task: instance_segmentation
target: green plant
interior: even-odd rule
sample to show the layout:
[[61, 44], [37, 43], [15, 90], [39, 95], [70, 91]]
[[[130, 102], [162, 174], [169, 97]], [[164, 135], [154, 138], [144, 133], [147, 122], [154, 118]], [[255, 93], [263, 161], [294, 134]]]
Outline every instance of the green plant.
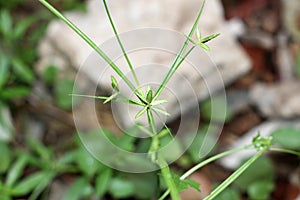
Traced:
[[24, 2], [24, 0], [12, 0], [8, 1], [0, 1], [0, 7], [3, 8], [10, 9], [14, 8], [19, 5], [19, 4]]
[[[0, 11], [0, 39], [0, 99], [7, 100], [11, 100], [15, 98], [19, 98], [27, 96], [31, 92], [30, 85], [34, 82], [35, 78], [32, 68], [33, 61], [35, 60], [36, 54], [34, 46], [37, 42], [37, 38], [33, 37], [29, 40], [24, 39], [29, 28], [38, 18], [33, 15], [26, 18], [17, 22], [12, 17], [9, 12], [10, 11], [4, 9]], [[37, 29], [36, 32], [30, 33], [33, 35], [41, 33], [41, 29]], [[19, 44], [22, 40], [22, 45]]]
[[[186, 58], [193, 50], [198, 45], [205, 50], [210, 50], [206, 43], [218, 36], [220, 34], [214, 34], [204, 38], [202, 37], [198, 28], [198, 23], [204, 7], [204, 2], [190, 32], [186, 37], [186, 40], [183, 45], [172, 64], [168, 73], [155, 92], [149, 85], [146, 90], [142, 90], [137, 76], [116, 30], [105, 0], [103, 1], [109, 20], [121, 49], [127, 62], [129, 68], [134, 78], [134, 82], [131, 82], [114, 62], [88, 37], [78, 28], [63, 15], [53, 7], [46, 0], [39, 0], [45, 6], [70, 27], [98, 53], [122, 79], [137, 97], [138, 101], [124, 97], [119, 98], [120, 90], [116, 80], [112, 75], [111, 79], [114, 92], [110, 97], [83, 95], [72, 95], [75, 96], [88, 97], [102, 99], [106, 103], [112, 100], [126, 102], [140, 107], [140, 111], [136, 114], [136, 118], [146, 114], [150, 130], [145, 131], [151, 138], [150, 144], [147, 150], [151, 162], [159, 167], [161, 176], [168, 190], [158, 199], [163, 200], [169, 193], [172, 199], [176, 200], [180, 199], [179, 192], [189, 186], [199, 190], [199, 184], [191, 180], [187, 179], [189, 175], [205, 165], [222, 157], [245, 149], [253, 148], [257, 150], [256, 154], [248, 160], [238, 169], [207, 196], [204, 200], [209, 200], [213, 199], [219, 195], [234, 181], [267, 151], [270, 150], [272, 143], [270, 137], [264, 138], [259, 135], [253, 139], [252, 143], [246, 146], [219, 154], [205, 160], [189, 170], [181, 176], [178, 176], [172, 172], [167, 163], [167, 156], [157, 151], [163, 146], [163, 140], [169, 140], [172, 136], [168, 128], [165, 127], [161, 130], [157, 130], [153, 115], [158, 112], [168, 115], [168, 113], [155, 107], [161, 104], [167, 103], [167, 101], [159, 98], [166, 85]], [[121, 178], [112, 181], [112, 188], [118, 192], [114, 197], [120, 198], [129, 194], [133, 191], [134, 186]], [[127, 143], [123, 146], [117, 141], [128, 141], [123, 138], [116, 140], [111, 136], [109, 138], [112, 142], [120, 145], [124, 148], [130, 149], [132, 146]], [[74, 189], [84, 185], [84, 180], [80, 179], [74, 183]], [[98, 145], [105, 151], [105, 144]], [[197, 41], [191, 39], [195, 33]], [[91, 189], [85, 189], [88, 194]], [[191, 42], [193, 47], [188, 47]], [[113, 160], [120, 164], [117, 159]], [[298, 155], [300, 153], [293, 152]], [[113, 157], [118, 157], [118, 154]], [[113, 193], [115, 191], [109, 191]]]
[[[56, 171], [51, 170], [44, 168], [44, 170], [38, 171], [31, 174], [23, 178], [23, 175], [27, 167], [31, 165], [31, 161], [32, 162], [36, 161], [36, 158], [26, 152], [18, 151], [13, 151], [9, 150], [8, 145], [1, 142], [0, 147], [3, 150], [1, 154], [1, 159], [5, 162], [2, 162], [1, 167], [1, 176], [5, 176], [6, 178], [0, 181], [0, 191], [1, 199], [11, 199], [14, 197], [19, 197], [24, 196], [30, 194], [29, 199], [37, 199], [38, 195], [46, 188], [54, 177], [56, 173]], [[45, 147], [38, 145], [39, 150], [41, 154], [45, 156]]]

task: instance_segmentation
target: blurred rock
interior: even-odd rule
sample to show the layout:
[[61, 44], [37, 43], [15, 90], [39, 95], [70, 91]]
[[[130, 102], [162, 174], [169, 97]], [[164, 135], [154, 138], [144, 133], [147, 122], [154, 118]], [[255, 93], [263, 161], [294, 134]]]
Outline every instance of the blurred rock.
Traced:
[[279, 34], [277, 38], [278, 44], [276, 60], [277, 62], [279, 74], [281, 81], [288, 81], [294, 78], [295, 76], [295, 70], [294, 61], [290, 50], [288, 47], [288, 38], [286, 34], [282, 33], [280, 34]]
[[274, 118], [279, 117], [288, 118], [300, 116], [300, 89], [299, 91], [300, 86], [300, 82], [295, 80], [296, 81], [290, 81], [277, 84], [274, 85], [258, 84], [253, 87], [250, 96], [251, 100], [257, 107], [263, 116], [268, 117]]
[[70, 185], [65, 184], [58, 180], [54, 180], [52, 184], [51, 185], [51, 186], [48, 199], [50, 200], [54, 200], [63, 199], [64, 196], [69, 186]]
[[241, 36], [242, 41], [258, 47], [260, 47], [264, 49], [271, 50], [275, 47], [275, 42], [273, 37], [270, 33], [260, 30], [253, 29], [255, 30], [250, 30]]
[[299, 22], [300, 16], [300, 1], [294, 0], [281, 0], [281, 2], [283, 6], [283, 19], [285, 28], [292, 34], [293, 38], [294, 39], [299, 42], [300, 42], [300, 26]]
[[42, 121], [32, 116], [26, 116], [25, 120], [24, 118], [25, 124], [24, 122], [26, 136], [29, 136], [29, 138], [33, 138], [39, 141], [42, 141], [43, 137], [46, 132], [46, 130], [45, 126]]
[[228, 21], [227, 20], [227, 25], [228, 29], [233, 36], [239, 37], [245, 34], [246, 32], [246, 28], [244, 22], [239, 18], [233, 18]]
[[226, 93], [227, 101], [229, 110], [231, 111], [233, 115], [246, 110], [250, 106], [249, 91], [247, 90], [240, 90], [235, 89], [231, 90], [227, 90]]
[[[214, 33], [221, 33], [220, 37], [210, 42], [211, 51], [210, 55], [213, 59], [216, 66], [212, 66], [212, 62], [207, 57], [201, 58], [201, 54], [194, 56], [197, 61], [194, 71], [187, 67], [182, 66], [178, 71], [184, 77], [189, 80], [195, 91], [198, 100], [202, 100], [209, 96], [209, 92], [213, 92], [223, 87], [223, 83], [228, 84], [232, 82], [247, 72], [250, 68], [250, 61], [228, 30], [224, 19], [222, 6], [219, 0], [206, 1], [206, 5], [199, 25], [203, 36]], [[172, 30], [172, 29], [187, 33], [190, 29], [201, 6], [201, 2], [189, 0], [155, 0], [150, 2], [145, 0], [138, 0], [119, 1], [113, 0], [109, 2], [109, 6], [119, 33], [126, 31], [146, 27], [160, 27]], [[46, 36], [41, 41], [39, 52], [41, 58], [36, 67], [40, 69], [52, 62], [61, 63], [73, 66], [79, 68], [93, 50], [69, 28], [63, 23], [59, 21], [53, 21], [49, 26]], [[88, 6], [87, 13], [72, 12], [66, 13], [66, 16], [93, 40], [96, 44], [100, 44], [104, 41], [113, 36], [111, 27], [106, 16], [103, 6], [100, 1], [89, 1]], [[84, 68], [84, 72], [92, 80], [103, 88], [111, 91], [110, 75], [115, 73], [104, 67], [98, 67], [96, 63], [89, 63], [90, 67]], [[184, 99], [190, 99], [184, 87], [177, 87], [182, 84], [175, 80], [172, 88], [176, 88], [176, 93], [172, 98], [167, 97], [170, 107], [166, 108], [172, 112], [173, 117], [178, 116], [181, 112], [185, 112], [195, 106], [187, 102], [178, 110], [175, 96], [178, 95]], [[160, 52], [155, 55], [142, 55], [130, 56], [134, 61], [134, 66], [140, 66], [151, 63], [160, 63], [168, 66], [173, 58]], [[151, 74], [146, 73], [139, 79], [143, 81], [153, 77], [161, 81], [164, 75], [160, 70], [152, 70]], [[175, 40], [169, 48], [178, 50], [183, 43]], [[122, 120], [128, 120], [128, 114], [121, 109], [118, 113], [125, 116], [121, 116]], [[157, 43], [164, 43], [165, 38], [157, 36]], [[120, 65], [123, 72], [128, 72], [128, 67], [125, 65]], [[214, 91], [208, 91], [206, 84], [210, 84]], [[137, 38], [132, 38], [131, 44], [140, 40]], [[200, 74], [195, 73], [195, 69], [202, 72]], [[105, 73], [104, 77], [99, 80], [99, 77]], [[124, 44], [125, 48], [130, 45], [130, 41], [129, 44]], [[107, 49], [114, 51], [117, 49]], [[109, 54], [111, 51], [105, 51]], [[130, 93], [124, 93], [130, 96]]]
[[[233, 144], [228, 147], [228, 149], [231, 149], [241, 147], [245, 145], [251, 144], [253, 138], [259, 133], [260, 133], [262, 137], [266, 137], [268, 136], [274, 131], [279, 128], [284, 127], [291, 126], [296, 128], [300, 128], [300, 118], [296, 118], [298, 119], [290, 120], [280, 120], [282, 119], [268, 121], [252, 129], [243, 136], [235, 141]], [[225, 167], [231, 169], [235, 169], [239, 166], [241, 162], [253, 155], [258, 151], [254, 150], [244, 150], [237, 153], [231, 155], [224, 158], [220, 159], [220, 163]]]

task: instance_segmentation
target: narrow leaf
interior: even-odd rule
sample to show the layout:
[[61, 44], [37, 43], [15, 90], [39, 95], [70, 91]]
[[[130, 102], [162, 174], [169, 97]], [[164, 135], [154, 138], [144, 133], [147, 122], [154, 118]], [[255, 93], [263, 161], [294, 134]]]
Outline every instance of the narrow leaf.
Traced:
[[51, 156], [52, 153], [50, 149], [49, 149], [37, 140], [35, 139], [29, 138], [31, 139], [28, 139], [27, 143], [41, 158], [45, 160], [50, 160]]
[[112, 88], [118, 91], [119, 91], [118, 83], [114, 76], [111, 76], [111, 82]]
[[158, 108], [152, 107], [153, 110], [158, 112], [164, 115], [169, 116], [171, 116], [169, 115], [171, 114], [166, 111]]
[[166, 100], [154, 100], [156, 101], [152, 101], [151, 104], [153, 106], [154, 106], [166, 103], [169, 101]]
[[197, 28], [196, 31], [196, 36], [199, 42], [201, 39], [201, 34], [199, 28]]
[[19, 39], [23, 37], [30, 26], [31, 25], [37, 20], [37, 17], [35, 16], [30, 16], [32, 17], [27, 17], [19, 22], [15, 25], [14, 32], [13, 31], [14, 37], [15, 39]]
[[32, 70], [22, 61], [16, 58], [14, 58], [13, 57], [12, 62], [13, 69], [17, 76], [22, 80], [27, 83], [32, 83], [34, 79], [34, 75]]
[[206, 43], [215, 38], [219, 36], [221, 34], [219, 33], [215, 34], [213, 34], [202, 39], [201, 38], [201, 43]]
[[105, 100], [109, 98], [104, 96], [99, 96], [87, 95], [73, 94], [69, 94], [70, 96], [79, 97], [84, 97], [89, 98], [100, 99]]
[[109, 168], [108, 168], [103, 171], [103, 172], [98, 175], [95, 182], [95, 186], [96, 194], [97, 198], [101, 198], [104, 195], [108, 188], [110, 180], [111, 180], [112, 174], [112, 170]]
[[55, 173], [53, 172], [48, 172], [43, 179], [33, 191], [31, 195], [29, 196], [28, 200], [34, 200], [38, 199], [39, 195], [48, 187], [46, 186], [50, 186], [51, 182], [55, 175]]
[[135, 119], [139, 118], [140, 117], [147, 111], [147, 107], [145, 107], [137, 113], [135, 117]]
[[147, 96], [146, 99], [148, 103], [152, 102], [152, 97], [153, 99], [152, 94], [152, 90], [151, 89], [147, 92]]
[[201, 184], [193, 180], [189, 179], [184, 179], [183, 181], [186, 183], [192, 188], [198, 191], [199, 192], [201, 192], [200, 187]]
[[21, 87], [16, 87], [10, 88], [0, 91], [0, 98], [7, 100], [22, 98], [23, 98], [29, 95], [31, 91], [32, 90], [28, 87], [19, 86]]
[[114, 98], [120, 94], [118, 92], [113, 94], [104, 101], [103, 104], [105, 104], [114, 99], [116, 99]]
[[76, 163], [79, 168], [83, 174], [87, 177], [92, 177], [97, 171], [101, 165], [94, 157], [92, 157], [88, 151], [83, 147], [79, 148], [76, 154]]
[[39, 185], [41, 181], [47, 177], [48, 173], [43, 171], [42, 172], [38, 172], [29, 176], [27, 176], [24, 180], [20, 181], [14, 188], [13, 187], [12, 194], [16, 196], [21, 196], [27, 194], [33, 190], [33, 189]]
[[199, 43], [200, 47], [207, 51], [210, 51], [210, 49], [207, 45], [203, 43]]
[[13, 165], [9, 172], [8, 173], [5, 185], [9, 187], [13, 186], [19, 177], [22, 175], [24, 167], [26, 166], [28, 159], [27, 155], [23, 154], [18, 159]]
[[7, 144], [3, 142], [0, 142], [0, 174], [5, 173], [8, 169], [10, 165], [11, 161], [11, 152]]
[[126, 102], [128, 102], [130, 104], [142, 106], [144, 106], [144, 105], [140, 103], [130, 99], [128, 101], [126, 98]]
[[10, 37], [10, 34], [12, 30], [12, 19], [8, 11], [6, 10], [2, 10], [0, 14], [0, 30], [5, 37]]
[[7, 59], [6, 55], [2, 54], [2, 52], [0, 52], [0, 89], [5, 85], [7, 80], [9, 76], [9, 66], [8, 57]]

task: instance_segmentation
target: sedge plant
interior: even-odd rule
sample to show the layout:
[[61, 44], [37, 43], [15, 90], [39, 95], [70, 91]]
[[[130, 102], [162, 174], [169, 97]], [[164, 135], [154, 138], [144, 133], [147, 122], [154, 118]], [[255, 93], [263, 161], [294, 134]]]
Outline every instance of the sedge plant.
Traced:
[[[243, 173], [247, 168], [267, 151], [269, 150], [290, 153], [300, 156], [300, 153], [282, 149], [271, 149], [272, 139], [271, 137], [264, 138], [259, 135], [253, 139], [252, 143], [243, 147], [227, 151], [214, 156], [203, 161], [195, 166], [178, 178], [173, 174], [164, 157], [158, 152], [161, 147], [160, 141], [163, 136], [170, 133], [166, 126], [162, 130], [158, 130], [154, 118], [154, 114], [161, 113], [168, 115], [166, 111], [157, 108], [156, 106], [166, 103], [168, 101], [159, 98], [165, 87], [176, 71], [181, 65], [197, 45], [207, 51], [211, 48], [206, 44], [220, 34], [213, 34], [203, 38], [198, 27], [198, 24], [204, 8], [205, 0], [203, 3], [189, 33], [186, 37], [186, 39], [171, 65], [167, 74], [159, 86], [157, 90], [153, 91], [149, 85], [144, 92], [142, 89], [137, 75], [123, 45], [107, 5], [106, 0], [102, 0], [104, 5], [105, 10], [117, 41], [130, 70], [134, 78], [134, 82], [130, 81], [118, 66], [106, 55], [104, 51], [99, 48], [91, 39], [61, 13], [45, 0], [39, 0], [39, 1], [72, 29], [92, 48], [101, 56], [134, 93], [138, 100], [130, 99], [121, 95], [121, 92], [115, 77], [111, 76], [111, 83], [114, 90], [113, 94], [110, 97], [86, 95], [72, 95], [100, 99], [104, 100], [104, 104], [111, 101], [119, 101], [135, 105], [140, 107], [140, 111], [136, 114], [136, 118], [146, 115], [147, 117], [150, 130], [145, 132], [151, 136], [151, 143], [148, 154], [152, 162], [158, 166], [161, 174], [167, 186], [167, 191], [158, 200], [164, 200], [169, 194], [173, 200], [180, 200], [179, 192], [183, 189], [177, 185], [180, 180], [181, 184], [191, 186], [198, 190], [200, 185], [190, 180], [185, 181], [190, 175], [205, 165], [230, 154], [232, 154], [242, 150], [255, 148], [258, 152], [246, 162], [205, 198], [205, 200], [209, 200], [213, 199], [218, 195]], [[197, 41], [192, 39], [195, 34]]]

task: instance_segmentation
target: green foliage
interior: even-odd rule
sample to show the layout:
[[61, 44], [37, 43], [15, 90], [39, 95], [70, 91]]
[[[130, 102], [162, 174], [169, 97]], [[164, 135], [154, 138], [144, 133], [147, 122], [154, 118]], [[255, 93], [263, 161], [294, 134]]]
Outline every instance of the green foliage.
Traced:
[[275, 175], [274, 168], [273, 164], [272, 164], [271, 160], [266, 157], [261, 157], [255, 162], [238, 178], [235, 183], [238, 187], [245, 191], [254, 183], [258, 181], [273, 181]]
[[135, 187], [135, 191], [133, 196], [137, 198], [135, 199], [143, 199], [148, 200], [146, 199], [151, 199], [155, 198], [155, 195], [157, 191], [157, 186], [156, 188], [157, 182], [157, 176], [155, 172], [149, 172], [151, 173], [135, 174], [126, 174], [126, 179], [133, 183], [134, 187]]
[[109, 187], [109, 184], [111, 179], [113, 175], [113, 170], [109, 168], [107, 168], [97, 175], [95, 182], [95, 192], [97, 197], [100, 198], [103, 196]]
[[202, 103], [200, 107], [201, 115], [204, 119], [209, 121], [211, 120], [215, 122], [228, 122], [231, 118], [232, 114], [229, 107], [228, 107], [227, 103], [222, 97], [218, 96], [214, 96], [210, 99], [208, 99]]
[[111, 76], [111, 82], [112, 88], [116, 90], [117, 91], [119, 91], [119, 88], [118, 83], [114, 76]]
[[75, 157], [75, 161], [80, 170], [84, 173], [84, 175], [90, 178], [96, 174], [99, 170], [99, 169], [103, 168], [103, 165], [93, 157], [91, 155], [83, 146], [76, 151]]
[[275, 186], [273, 181], [264, 180], [262, 181], [256, 181], [254, 182], [248, 187], [247, 192], [249, 196], [252, 200], [265, 200], [269, 199], [270, 195], [273, 190]]
[[160, 141], [161, 147], [161, 151], [166, 161], [173, 161], [177, 158], [183, 153], [183, 149], [182, 145], [178, 139], [176, 138], [174, 138], [170, 135], [165, 135]]
[[12, 9], [16, 7], [18, 5], [24, 2], [26, 0], [10, 0], [8, 1], [0, 1], [0, 7], [3, 8]]
[[133, 196], [134, 192], [135, 192], [135, 188], [134, 183], [124, 178], [118, 177], [116, 177], [112, 179], [109, 186], [109, 192], [113, 197], [118, 199], [123, 198], [127, 198], [131, 196]]
[[42, 79], [45, 83], [50, 85], [54, 85], [57, 77], [58, 71], [57, 67], [56, 67], [52, 65], [51, 65], [47, 67], [43, 73], [41, 79], [42, 77]]
[[228, 188], [226, 189], [217, 196], [216, 196], [214, 200], [240, 200], [240, 195], [238, 191], [238, 190], [232, 188]]
[[0, 166], [0, 175], [4, 173], [6, 173], [10, 166], [11, 161], [12, 161], [11, 157], [12, 155], [11, 156], [12, 153], [7, 144], [3, 142], [0, 142], [0, 161], [1, 159]]
[[92, 194], [93, 190], [88, 181], [89, 180], [84, 177], [80, 178], [78, 178], [68, 189], [63, 197], [63, 200], [79, 200], [83, 198], [86, 198]]
[[7, 142], [11, 140], [13, 136], [13, 127], [12, 123], [11, 114], [9, 109], [7, 105], [6, 105], [0, 101], [0, 142]]
[[[124, 158], [108, 145], [104, 137], [108, 139], [118, 147], [127, 151], [144, 151], [148, 152], [152, 162], [160, 167], [162, 176], [171, 195], [171, 199], [180, 200], [178, 192], [191, 186], [199, 191], [199, 184], [186, 178], [194, 169], [180, 177], [174, 176], [166, 162], [183, 151], [181, 145], [176, 139], [162, 156], [154, 153], [169, 144], [173, 139], [171, 134], [162, 134], [162, 130], [156, 130], [153, 113], [158, 112], [168, 115], [169, 113], [154, 107], [166, 101], [157, 99], [173, 75], [197, 44], [204, 49], [209, 50], [207, 42], [220, 35], [215, 34], [202, 38], [198, 27], [198, 23], [204, 7], [204, 2], [186, 40], [172, 64], [168, 73], [157, 90], [153, 92], [150, 88], [144, 93], [140, 89], [138, 80], [116, 31], [105, 0], [103, 2], [113, 30], [135, 80], [134, 85], [114, 62], [86, 35], [77, 27], [52, 6], [44, 0], [40, 0], [45, 6], [68, 25], [100, 55], [123, 80], [136, 96], [139, 101], [118, 98], [119, 88], [116, 79], [112, 77], [112, 86], [116, 93], [109, 97], [96, 97], [85, 95], [77, 95], [82, 96], [103, 99], [105, 103], [114, 100], [130, 103], [142, 107], [136, 117], [147, 115], [149, 124], [151, 140], [136, 146], [137, 141], [133, 136], [124, 135], [117, 137], [107, 131], [100, 130], [100, 137], [94, 137], [99, 132], [86, 133], [81, 139], [85, 145], [95, 147], [109, 159], [114, 155], [113, 163], [117, 166], [130, 163], [132, 167], [138, 165], [148, 165], [145, 161], [129, 157]], [[5, 194], [9, 198], [14, 195], [23, 195], [32, 192], [31, 199], [38, 198], [40, 193], [52, 179], [62, 173], [75, 173], [81, 175], [71, 184], [63, 199], [77, 199], [86, 198], [91, 199], [93, 195], [99, 198], [108, 193], [115, 198], [125, 198], [152, 199], [155, 192], [153, 185], [157, 182], [154, 174], [133, 175], [115, 172], [99, 163], [81, 144], [77, 143], [75, 148], [58, 158], [53, 150], [36, 141], [28, 141], [30, 149], [28, 154], [22, 153], [8, 173], [6, 187], [15, 192]], [[253, 168], [248, 167], [254, 162], [271, 146], [271, 139], [258, 136], [253, 140], [253, 145], [259, 152], [246, 162], [214, 191], [207, 199], [213, 199], [246, 170], [236, 183], [241, 189], [247, 191], [252, 198], [267, 198], [272, 189], [271, 185], [265, 184], [266, 187], [259, 187], [261, 183], [255, 181], [273, 181], [272, 166], [266, 161], [257, 160]], [[30, 91], [25, 94], [24, 89], [34, 81], [34, 76], [27, 61], [18, 56], [11, 56], [2, 52], [14, 52], [1, 49], [0, 54], [3, 58], [1, 62], [3, 75], [0, 76], [0, 87], [4, 88], [8, 86], [12, 89], [20, 87], [19, 89], [1, 96], [6, 99], [10, 99], [14, 93], [21, 97], [27, 95]], [[54, 92], [57, 106], [66, 109], [71, 109], [72, 100], [69, 94], [73, 93], [73, 80], [56, 80], [57, 71], [50, 67], [41, 78], [48, 84], [54, 84]], [[217, 122], [230, 119], [230, 114], [223, 100], [217, 98], [212, 102], [205, 102], [202, 107], [202, 112], [206, 118]], [[13, 40], [11, 34], [14, 24], [10, 18], [8, 12], [2, 11], [0, 29], [4, 39], [5, 49]], [[204, 142], [203, 136], [197, 136], [188, 153], [196, 163], [199, 159], [199, 148]], [[27, 25], [24, 21], [23, 25], [17, 25], [13, 37], [21, 37], [26, 31]], [[24, 170], [30, 164], [39, 170], [30, 174], [22, 180], [17, 181], [18, 178], [23, 178]], [[216, 159], [229, 154], [228, 152], [211, 158], [197, 165], [198, 168]], [[5, 156], [6, 163], [1, 166], [3, 173], [8, 170], [10, 162]], [[221, 195], [227, 195], [234, 199], [234, 193], [225, 191]], [[195, 33], [198, 41], [194, 42], [190, 39]], [[22, 51], [22, 57], [34, 58]], [[74, 0], [67, 0], [65, 4], [73, 4]], [[37, 185], [41, 180], [45, 180], [44, 184]], [[264, 169], [258, 172], [252, 169]], [[192, 48], [188, 43], [192, 42]], [[0, 189], [3, 189], [2, 183]]]
[[[204, 159], [200, 157], [201, 149], [203, 146], [204, 142], [206, 142], [206, 145], [210, 147], [213, 147], [215, 144], [215, 139], [213, 135], [208, 133], [207, 131], [207, 127], [203, 128], [205, 129], [199, 131], [196, 135], [196, 136], [192, 138], [190, 137], [194, 135], [192, 134], [186, 134], [185, 137], [185, 144], [188, 148], [187, 150], [188, 154], [191, 158], [193, 162], [193, 163], [197, 163]], [[212, 149], [209, 154], [210, 156], [214, 151], [214, 149]], [[192, 141], [192, 144], [188, 146], [191, 140]]]
[[[16, 98], [21, 98], [27, 96], [30, 92], [30, 85], [35, 79], [35, 77], [31, 66], [36, 57], [35, 49], [34, 47], [38, 40], [33, 41], [28, 39], [26, 35], [31, 25], [37, 20], [37, 16], [30, 16], [23, 19], [17, 22], [13, 19], [8, 10], [4, 9], [0, 11], [0, 66], [0, 99], [9, 100]], [[36, 32], [40, 32], [42, 30], [37, 28]], [[22, 45], [20, 45], [20, 41], [22, 41]]]
[[21, 181], [18, 182], [18, 184], [16, 184], [12, 191], [12, 195], [15, 196], [22, 196], [29, 193], [30, 192], [34, 189], [48, 176], [47, 172], [43, 172], [43, 171], [41, 172], [37, 172], [28, 176]]
[[276, 130], [271, 134], [273, 138], [273, 143], [276, 144], [277, 144], [283, 148], [295, 150], [300, 150], [300, 139], [299, 141], [300, 135], [300, 130], [293, 127], [284, 127]]
[[73, 91], [74, 81], [70, 80], [59, 80], [54, 86], [54, 91], [56, 103], [58, 106], [64, 109], [69, 110], [72, 108], [72, 97], [69, 95], [73, 93]]
[[196, 45], [198, 45], [202, 48], [207, 51], [211, 51], [210, 50], [209, 46], [204, 43], [206, 43], [212, 40], [220, 35], [221, 34], [213, 34], [208, 36], [204, 38], [201, 37], [201, 33], [199, 29], [200, 28], [197, 28], [196, 33], [197, 42], [192, 41], [190, 38], [188, 38], [190, 41]]
[[186, 179], [182, 180], [179, 178], [181, 177], [175, 174], [173, 174], [173, 178], [177, 188], [178, 188], [179, 193], [180, 192], [189, 188], [190, 187], [194, 189], [199, 192], [201, 192], [200, 187], [201, 184], [196, 182], [196, 181], [190, 179]]

